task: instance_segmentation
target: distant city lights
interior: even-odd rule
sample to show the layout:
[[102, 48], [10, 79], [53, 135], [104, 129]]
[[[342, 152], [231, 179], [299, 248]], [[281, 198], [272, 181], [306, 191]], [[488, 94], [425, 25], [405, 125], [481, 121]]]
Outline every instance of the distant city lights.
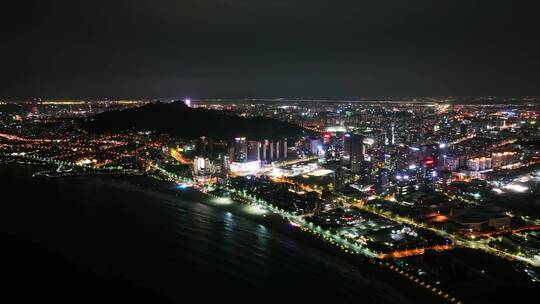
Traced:
[[530, 189], [529, 188], [518, 184], [509, 184], [503, 187], [506, 189], [511, 190], [513, 191], [523, 193], [521, 192], [525, 192]]

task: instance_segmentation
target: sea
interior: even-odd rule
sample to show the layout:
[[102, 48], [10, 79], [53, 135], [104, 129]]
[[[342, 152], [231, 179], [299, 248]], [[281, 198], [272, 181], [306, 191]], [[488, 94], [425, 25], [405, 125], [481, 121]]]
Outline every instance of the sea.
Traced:
[[213, 205], [212, 199], [196, 199], [178, 189], [178, 195], [160, 195], [140, 185], [134, 186], [115, 178], [94, 176], [41, 179], [32, 178], [32, 174], [42, 169], [31, 165], [0, 164], [0, 236], [3, 243], [0, 247], [0, 290], [2, 297], [12, 297], [21, 301], [50, 301], [57, 303], [135, 302], [156, 303], [189, 303], [214, 299], [239, 302], [280, 301], [331, 301], [337, 303], [412, 303], [422, 299], [424, 295], [391, 274], [360, 258], [347, 258], [335, 248], [290, 226], [275, 215], [256, 212], [238, 203]]

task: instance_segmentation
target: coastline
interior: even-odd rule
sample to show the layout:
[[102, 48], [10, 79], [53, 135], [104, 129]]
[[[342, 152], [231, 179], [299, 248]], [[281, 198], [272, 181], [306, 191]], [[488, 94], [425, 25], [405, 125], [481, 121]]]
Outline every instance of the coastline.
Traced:
[[[106, 175], [108, 176], [77, 176], [68, 178], [93, 178], [97, 177], [112, 181], [108, 185], [127, 191], [136, 191], [174, 205], [176, 201], [192, 201], [198, 204], [202, 204], [221, 211], [228, 212], [248, 220], [265, 226], [274, 232], [290, 237], [312, 248], [320, 250], [346, 262], [355, 268], [354, 270], [363, 272], [371, 277], [371, 285], [377, 281], [377, 285], [398, 287], [386, 292], [389, 297], [404, 299], [408, 302], [425, 301], [432, 303], [448, 303], [448, 301], [428, 290], [420, 287], [407, 280], [393, 271], [378, 265], [379, 262], [357, 254], [348, 254], [339, 250], [333, 245], [315, 236], [305, 232], [296, 227], [290, 227], [288, 221], [275, 214], [270, 213], [265, 216], [249, 213], [244, 210], [245, 204], [235, 201], [231, 204], [226, 205], [216, 204], [211, 202], [212, 197], [192, 188], [181, 190], [176, 189], [173, 182], [161, 181], [145, 176]], [[151, 185], [143, 184], [143, 180], [147, 182], [152, 181]]]
[[[444, 299], [404, 278], [398, 274], [384, 267], [377, 265], [364, 256], [347, 254], [339, 250], [335, 246], [297, 228], [289, 226], [287, 221], [275, 214], [270, 213], [265, 216], [258, 214], [251, 214], [245, 211], [245, 205], [237, 202], [227, 205], [213, 203], [210, 196], [194, 189], [177, 189], [174, 183], [159, 180], [145, 176], [111, 175], [87, 175], [81, 176], [64, 177], [70, 180], [79, 180], [83, 182], [105, 184], [123, 191], [137, 192], [157, 199], [164, 203], [176, 206], [180, 203], [191, 202], [205, 205], [224, 212], [229, 212], [235, 215], [267, 227], [273, 232], [287, 236], [313, 249], [310, 253], [318, 254], [317, 252], [327, 253], [334, 259], [339, 259], [351, 267], [345, 271], [356, 271], [368, 278], [368, 282], [358, 282], [358, 284], [368, 283], [373, 286], [375, 291], [382, 294], [381, 303], [394, 299], [393, 303], [412, 303], [418, 301], [427, 301], [431, 303], [446, 302]], [[25, 165], [27, 169], [32, 170], [37, 166]], [[6, 165], [21, 166], [16, 164], [1, 164]], [[343, 269], [336, 269], [336, 271], [343, 271]]]

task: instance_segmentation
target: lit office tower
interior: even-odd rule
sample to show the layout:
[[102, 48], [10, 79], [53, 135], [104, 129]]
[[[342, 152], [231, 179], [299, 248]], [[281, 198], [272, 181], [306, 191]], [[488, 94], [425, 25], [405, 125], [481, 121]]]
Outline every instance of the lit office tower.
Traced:
[[436, 169], [437, 167], [436, 161], [437, 160], [432, 157], [427, 157], [427, 158], [423, 160], [421, 170], [421, 179], [420, 183], [422, 187], [423, 190], [433, 190], [433, 188], [435, 184], [435, 182], [438, 178], [438, 173]]
[[439, 142], [438, 150], [436, 150], [435, 155], [437, 158], [437, 166], [438, 170], [442, 170], [444, 168], [445, 162], [445, 158], [447, 157], [448, 149], [448, 144], [445, 142], [441, 142], [440, 144]]
[[348, 133], [344, 135], [343, 140], [343, 147], [342, 158], [342, 162], [344, 165], [348, 165], [350, 164], [350, 160], [351, 140], [351, 135], [352, 134]]
[[261, 145], [259, 141], [248, 141], [247, 144], [247, 161], [257, 161], [261, 160], [260, 155]]
[[362, 164], [364, 160], [365, 151], [365, 147], [363, 141], [364, 137], [356, 134], [347, 134], [344, 138], [344, 151], [343, 155], [346, 162], [348, 158], [348, 163], [352, 171], [356, 172], [360, 171]]
[[281, 158], [281, 143], [278, 141], [276, 141], [275, 144], [275, 155], [276, 159], [277, 159]]
[[288, 143], [286, 138], [284, 139], [283, 140], [283, 158], [286, 159], [287, 159], [288, 155], [287, 152], [288, 154]]

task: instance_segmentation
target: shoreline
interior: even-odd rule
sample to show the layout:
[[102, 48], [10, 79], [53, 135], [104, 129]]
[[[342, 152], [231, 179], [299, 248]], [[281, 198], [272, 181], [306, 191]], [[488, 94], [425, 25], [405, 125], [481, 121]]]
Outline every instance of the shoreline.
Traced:
[[[337, 249], [335, 245], [328, 243], [316, 236], [307, 233], [296, 227], [291, 227], [288, 221], [278, 215], [271, 212], [264, 216], [249, 213], [244, 210], [245, 204], [235, 201], [231, 204], [223, 205], [210, 202], [212, 196], [191, 188], [182, 191], [175, 188], [173, 182], [161, 181], [148, 176], [105, 175], [107, 176], [86, 176], [82, 178], [97, 177], [113, 181], [109, 185], [126, 191], [137, 191], [172, 204], [177, 200], [186, 201], [192, 201], [198, 204], [202, 204], [226, 212], [230, 212], [234, 215], [265, 226], [277, 233], [284, 235], [315, 249], [332, 255], [336, 258], [345, 261], [359, 271], [369, 275], [373, 279], [377, 281], [378, 285], [395, 286], [400, 286], [404, 288], [394, 288], [386, 293], [394, 298], [406, 298], [405, 302], [426, 301], [430, 303], [448, 303], [449, 301], [435, 294], [431, 290], [422, 288], [405, 279], [396, 272], [382, 266], [378, 260], [372, 260], [367, 257], [357, 254], [348, 254]], [[152, 181], [152, 185], [144, 185], [137, 183], [135, 179], [144, 179]], [[70, 178], [81, 178], [79, 176]]]
[[[160, 200], [167, 204], [177, 205], [180, 201], [184, 203], [192, 201], [197, 204], [202, 204], [224, 212], [228, 212], [245, 219], [265, 226], [274, 232], [291, 238], [313, 249], [316, 255], [318, 251], [330, 254], [334, 258], [344, 261], [355, 271], [360, 272], [368, 279], [370, 283], [376, 286], [375, 290], [381, 293], [388, 300], [394, 300], [405, 303], [411, 303], [419, 300], [423, 302], [437, 303], [449, 302], [427, 289], [422, 288], [395, 272], [364, 256], [347, 254], [339, 250], [333, 245], [305, 232], [298, 228], [289, 226], [288, 221], [275, 214], [270, 212], [264, 216], [259, 214], [250, 214], [245, 209], [246, 205], [235, 201], [230, 204], [219, 204], [211, 202], [212, 196], [191, 188], [182, 190], [177, 188], [173, 182], [163, 181], [147, 176], [113, 175], [91, 175], [73, 176], [66, 177], [73, 180], [77, 179], [93, 181], [111, 181], [105, 185], [127, 191], [135, 191]], [[37, 168], [33, 165], [23, 165], [29, 168]], [[5, 165], [15, 165], [20, 166], [19, 164], [1, 164]]]

